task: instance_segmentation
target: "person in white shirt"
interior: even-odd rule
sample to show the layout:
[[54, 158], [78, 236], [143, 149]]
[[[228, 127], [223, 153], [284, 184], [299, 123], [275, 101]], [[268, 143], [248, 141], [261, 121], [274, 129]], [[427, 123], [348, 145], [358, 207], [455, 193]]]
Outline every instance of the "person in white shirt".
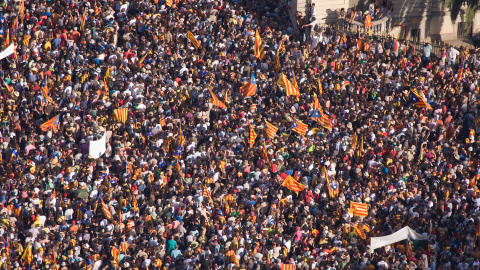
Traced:
[[448, 50], [447, 54], [448, 60], [448, 65], [452, 65], [455, 64], [456, 58], [456, 57], [460, 54], [459, 51], [452, 47], [451, 46]]

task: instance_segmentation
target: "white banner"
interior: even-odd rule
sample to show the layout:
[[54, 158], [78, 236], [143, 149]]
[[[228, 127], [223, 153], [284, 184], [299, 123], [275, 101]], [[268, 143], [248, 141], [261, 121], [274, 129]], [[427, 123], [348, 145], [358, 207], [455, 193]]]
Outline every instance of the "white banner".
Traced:
[[370, 241], [370, 251], [373, 252], [373, 250], [388, 245], [407, 239], [414, 240], [428, 240], [428, 236], [423, 235], [419, 234], [412, 229], [407, 226], [392, 234], [381, 237], [372, 237]]
[[9, 45], [5, 50], [0, 53], [0, 60], [5, 58], [11, 55], [15, 52], [15, 48], [13, 43]]
[[89, 155], [93, 157], [91, 158], [97, 159], [106, 152], [106, 131], [100, 140], [94, 141], [89, 141]]

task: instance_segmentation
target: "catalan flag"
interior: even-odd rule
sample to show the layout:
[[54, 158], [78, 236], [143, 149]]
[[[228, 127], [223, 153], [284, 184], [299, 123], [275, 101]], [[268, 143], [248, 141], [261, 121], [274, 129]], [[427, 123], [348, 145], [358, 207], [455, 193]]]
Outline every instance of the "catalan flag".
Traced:
[[179, 142], [181, 146], [184, 146], [185, 144], [185, 138], [183, 134], [183, 132], [181, 127], [180, 125], [179, 136]]
[[115, 261], [117, 264], [117, 265], [119, 264], [120, 256], [120, 250], [118, 249], [114, 246], [113, 245], [111, 252], [112, 257]]
[[275, 70], [276, 72], [280, 72], [281, 69], [280, 56], [279, 50], [277, 50], [276, 55]]
[[328, 175], [326, 167], [324, 166], [322, 169], [324, 172], [327, 185], [329, 193], [330, 198], [334, 198], [338, 196], [339, 194], [339, 188], [336, 184], [331, 182]]
[[457, 80], [457, 82], [460, 82], [463, 76], [464, 67], [464, 63], [463, 61], [460, 65], [460, 67], [458, 71]]
[[411, 242], [408, 238], [406, 241], [407, 241], [406, 248], [406, 255], [409, 260], [411, 258], [414, 257], [414, 255]]
[[427, 102], [424, 98], [419, 95], [416, 89], [412, 89], [411, 91], [411, 95], [412, 101], [415, 105], [416, 107], [421, 108], [426, 108], [429, 110], [433, 110], [433, 109]]
[[367, 29], [373, 26], [372, 20], [370, 14], [367, 14], [365, 17], [365, 28]]
[[262, 156], [265, 160], [268, 164], [269, 162], [268, 155], [266, 145], [264, 140], [263, 145], [262, 152]]
[[300, 121], [296, 119], [294, 119], [293, 122], [293, 124], [291, 128], [294, 131], [300, 134], [305, 136], [307, 132], [308, 128], [308, 125], [303, 123]]
[[23, 39], [23, 43], [25, 47], [26, 45], [28, 48], [30, 40], [31, 39], [31, 35], [25, 35]]
[[103, 80], [105, 92], [108, 96], [109, 93], [109, 89], [106, 81], [106, 78], [103, 79]]
[[25, 0], [22, 0], [22, 2], [19, 8], [18, 12], [19, 14], [23, 14], [25, 11]]
[[227, 108], [225, 104], [219, 100], [215, 94], [213, 93], [211, 89], [209, 89], [210, 94], [212, 99], [212, 102], [214, 105], [223, 109], [226, 109]]
[[183, 145], [179, 144], [176, 150], [173, 155], [173, 157], [177, 158], [181, 158], [182, 154], [183, 154], [182, 151], [182, 146]]
[[101, 13], [101, 9], [98, 5], [97, 7], [97, 3], [95, 0], [94, 7], [94, 15], [97, 16]]
[[166, 0], [166, 5], [169, 7], [171, 7], [173, 3], [173, 1], [171, 0]]
[[313, 106], [314, 110], [316, 110], [320, 108], [320, 104], [316, 94], [315, 93], [313, 94], [314, 98], [314, 102]]
[[18, 28], [18, 17], [16, 17], [13, 23], [11, 28], [12, 36], [16, 37]]
[[265, 56], [265, 54], [262, 41], [261, 40], [260, 36], [257, 29], [255, 34], [254, 47], [254, 54], [258, 59], [263, 60]]
[[104, 202], [103, 200], [101, 201], [102, 205], [102, 210], [106, 218], [110, 220], [111, 218], [112, 220], [112, 216], [108, 207]]
[[223, 171], [225, 170], [226, 166], [226, 162], [224, 161], [220, 161], [219, 164], [219, 169]]
[[256, 80], [254, 75], [252, 72], [249, 82], [245, 83], [240, 89], [242, 93], [245, 97], [249, 97], [255, 95], [257, 89]]
[[265, 121], [266, 127], [266, 132], [268, 137], [272, 139], [275, 137], [276, 133], [278, 130], [278, 128], [272, 124], [267, 121]]
[[189, 30], [187, 33], [187, 38], [188, 38], [195, 48], [196, 49], [198, 49], [200, 47], [200, 43], [199, 42], [195, 37]]
[[124, 108], [115, 109], [114, 112], [114, 114], [117, 120], [122, 123], [125, 124], [127, 120], [128, 116], [128, 108], [124, 107]]
[[317, 79], [318, 86], [318, 90], [320, 95], [323, 94], [323, 90], [322, 85], [320, 78]]
[[204, 197], [208, 198], [209, 202], [212, 206], [214, 205], [213, 200], [209, 191], [205, 188], [203, 190], [203, 197]]
[[358, 139], [357, 134], [355, 133], [353, 133], [351, 139], [351, 148], [354, 149], [357, 147]]
[[282, 52], [286, 51], [283, 39], [282, 39], [279, 46], [278, 51], [279, 52], [281, 53]]
[[350, 85], [350, 81], [348, 80], [347, 80], [342, 83], [342, 87], [344, 87]]
[[40, 127], [43, 130], [41, 131], [45, 131], [49, 128], [52, 128], [53, 132], [57, 132], [57, 128], [59, 124], [59, 120], [60, 114], [58, 114], [58, 115], [47, 121], [43, 123]]
[[357, 224], [354, 225], [354, 232], [359, 238], [360, 236], [360, 238], [365, 240], [366, 239], [366, 235], [364, 231], [363, 230], [363, 226], [359, 226], [361, 225], [357, 223]]
[[257, 134], [254, 129], [252, 125], [250, 123], [249, 125], [249, 147], [251, 148], [254, 144], [255, 140], [257, 136]]
[[363, 203], [351, 202], [350, 205], [350, 211], [353, 215], [360, 216], [364, 217], [368, 215], [368, 205]]
[[81, 83], [83, 84], [89, 76], [88, 74], [83, 74], [81, 77]]
[[298, 97], [299, 93], [294, 86], [287, 78], [283, 73], [282, 73], [277, 81], [277, 84], [285, 88], [287, 96], [293, 95]]
[[143, 63], [146, 57], [150, 54], [152, 54], [152, 52], [150, 51], [148, 52], [141, 58], [139, 62], [139, 66], [142, 67], [143, 65]]
[[292, 84], [296, 92], [296, 93], [297, 98], [300, 94], [299, 89], [299, 87], [296, 80], [295, 73], [294, 74], [293, 70], [291, 70], [292, 78]]
[[46, 101], [52, 104], [55, 104], [49, 95], [48, 87], [47, 82], [47, 76], [44, 75], [44, 78], [41, 84], [40, 90], [41, 90], [43, 96]]
[[288, 175], [283, 182], [281, 186], [283, 186], [296, 193], [297, 193], [305, 189], [307, 187], [297, 181], [292, 177], [289, 175]]
[[319, 108], [315, 110], [311, 116], [312, 120], [313, 120], [318, 123], [323, 127], [329, 130], [332, 130], [333, 126], [332, 122], [331, 121], [327, 115], [323, 113], [321, 106], [319, 104]]
[[86, 18], [86, 9], [85, 9], [81, 19], [80, 31], [84, 31]]
[[28, 264], [31, 264], [33, 260], [33, 255], [32, 250], [31, 243], [28, 243], [27, 247], [25, 249], [23, 254], [21, 258], [21, 261]]

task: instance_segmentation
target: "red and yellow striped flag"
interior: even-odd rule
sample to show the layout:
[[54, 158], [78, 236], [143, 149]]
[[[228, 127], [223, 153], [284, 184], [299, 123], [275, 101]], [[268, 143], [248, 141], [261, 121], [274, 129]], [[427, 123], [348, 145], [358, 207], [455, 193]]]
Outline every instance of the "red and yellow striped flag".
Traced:
[[294, 119], [294, 124], [293, 122], [292, 130], [300, 134], [305, 136], [307, 132], [308, 128], [308, 125], [303, 123], [300, 121], [296, 119]]
[[276, 55], [275, 70], [277, 72], [279, 72], [281, 70], [280, 55], [279, 50], [277, 50]]
[[25, 35], [23, 39], [23, 42], [24, 46], [29, 46], [30, 38], [31, 40], [31, 35]]
[[113, 246], [111, 252], [112, 257], [115, 261], [117, 264], [117, 265], [119, 264], [120, 256], [120, 250]]
[[7, 31], [7, 33], [4, 44], [4, 49], [3, 47], [4, 51], [10, 44], [9, 31]]
[[294, 95], [296, 96], [299, 95], [292, 83], [288, 80], [286, 76], [282, 73], [277, 81], [277, 84], [282, 87], [285, 88], [287, 95], [287, 96]]
[[314, 110], [316, 110], [320, 108], [319, 100], [318, 99], [316, 94], [315, 93], [313, 94], [314, 98], [314, 105], [313, 103]]
[[297, 193], [305, 189], [307, 187], [297, 181], [292, 177], [289, 175], [288, 175], [283, 182], [281, 186], [283, 186], [296, 193]]
[[19, 14], [23, 14], [25, 11], [25, 0], [23, 0], [19, 8], [18, 12]]
[[296, 92], [296, 94], [297, 98], [298, 98], [300, 94], [299, 89], [299, 87], [296, 80], [295, 74], [292, 70], [292, 84]]
[[109, 94], [109, 90], [106, 80], [106, 78], [103, 79], [103, 80], [105, 92], [107, 96]]
[[261, 39], [257, 29], [255, 34], [254, 47], [254, 56], [261, 60], [263, 60], [265, 56], [265, 53]]
[[126, 253], [126, 251], [127, 251], [129, 247], [129, 243], [127, 242], [122, 242], [120, 245], [120, 250], [122, 253]]
[[139, 66], [142, 67], [143, 65], [143, 63], [146, 57], [150, 54], [152, 54], [152, 52], [150, 51], [148, 52], [141, 58], [139, 62]]
[[330, 198], [334, 198], [338, 196], [339, 194], [339, 189], [338, 185], [335, 185], [331, 184], [327, 171], [326, 167], [324, 166], [322, 169], [325, 175], [325, 177], [327, 184], [328, 189]]
[[166, 5], [169, 7], [171, 7], [173, 3], [173, 1], [171, 0], [166, 0]]
[[350, 212], [354, 215], [358, 216], [362, 216], [364, 217], [368, 215], [368, 205], [363, 203], [351, 202], [350, 205]]
[[114, 110], [114, 114], [117, 120], [122, 123], [125, 124], [126, 120], [127, 122], [128, 114], [128, 108], [124, 107], [126, 108], [122, 108], [116, 109]]
[[250, 123], [249, 126], [249, 147], [251, 148], [253, 145], [257, 136], [257, 134], [254, 129], [252, 125]]
[[43, 130], [41, 131], [45, 131], [49, 128], [52, 128], [52, 130], [54, 133], [57, 132], [57, 127], [59, 124], [59, 120], [60, 114], [58, 114], [58, 115], [47, 121], [43, 123], [40, 127]]
[[372, 22], [370, 14], [367, 14], [365, 18], [365, 28], [369, 28], [373, 26], [373, 22]]
[[102, 205], [102, 210], [106, 218], [110, 220], [111, 218], [112, 220], [112, 216], [109, 210], [107, 205], [105, 204], [103, 200], [101, 201]]
[[269, 162], [268, 155], [266, 145], [264, 140], [263, 145], [262, 152], [262, 156], [265, 160], [268, 164]]
[[354, 149], [357, 147], [358, 139], [357, 134], [355, 133], [352, 134], [351, 143], [351, 148]]
[[323, 90], [320, 78], [317, 79], [318, 86], [318, 90], [320, 95], [323, 94]]
[[214, 105], [223, 109], [226, 109], [227, 108], [225, 104], [219, 100], [215, 94], [213, 93], [211, 89], [209, 89], [210, 94], [212, 99], [212, 102]]
[[86, 18], [86, 9], [85, 9], [81, 19], [80, 31], [84, 31]]
[[357, 224], [354, 225], [354, 233], [362, 239], [366, 240], [366, 235], [364, 231], [363, 230], [363, 226], [358, 226], [361, 225], [357, 223]]
[[85, 74], [81, 76], [81, 83], [83, 84], [89, 76], [88, 74]]
[[187, 33], [187, 36], [188, 38], [195, 48], [196, 49], [198, 49], [200, 47], [200, 43], [199, 42], [195, 37], [189, 30]]
[[245, 97], [249, 97], [255, 95], [257, 88], [257, 87], [254, 74], [252, 73], [249, 81], [240, 87], [240, 89], [242, 93]]
[[220, 170], [224, 171], [226, 167], [226, 162], [225, 161], [221, 161], [220, 160], [219, 165]]
[[97, 3], [95, 0], [94, 7], [94, 15], [96, 16], [100, 14], [101, 13], [101, 9], [98, 5], [97, 7]]
[[275, 137], [276, 133], [278, 130], [278, 128], [272, 124], [267, 121], [265, 121], [266, 127], [267, 127], [266, 130], [267, 136], [272, 139]]

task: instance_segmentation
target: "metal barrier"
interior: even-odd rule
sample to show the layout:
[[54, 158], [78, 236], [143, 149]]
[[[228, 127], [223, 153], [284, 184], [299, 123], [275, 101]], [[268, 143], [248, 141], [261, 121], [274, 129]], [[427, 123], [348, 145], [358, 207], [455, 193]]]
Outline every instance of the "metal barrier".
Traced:
[[[341, 33], [344, 33], [348, 35], [353, 35], [364, 34], [366, 37], [383, 43], [388, 36], [388, 27], [383, 27], [382, 28], [382, 24], [377, 24], [366, 30], [365, 27], [358, 24], [353, 24], [346, 20], [341, 19], [335, 23], [325, 24], [327, 23], [321, 24], [320, 22], [319, 27], [322, 29], [330, 28]], [[436, 57], [441, 57], [443, 47], [447, 49], [451, 46], [443, 41], [433, 40], [430, 44], [432, 47], [431, 56]], [[399, 38], [399, 42], [406, 42], [406, 44], [412, 44], [417, 52], [421, 51], [422, 48], [427, 42], [423, 40], [422, 41], [417, 38], [412, 38], [404, 40], [403, 38]], [[389, 25], [387, 23], [383, 25]], [[456, 49], [460, 51], [457, 47]], [[457, 61], [459, 59], [457, 56]]]

